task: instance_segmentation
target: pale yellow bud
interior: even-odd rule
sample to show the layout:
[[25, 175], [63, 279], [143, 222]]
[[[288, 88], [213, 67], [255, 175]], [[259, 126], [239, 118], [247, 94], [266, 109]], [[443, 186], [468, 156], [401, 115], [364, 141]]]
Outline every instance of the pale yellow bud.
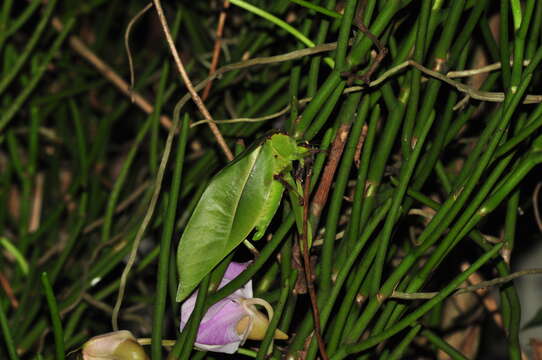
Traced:
[[84, 344], [82, 349], [83, 359], [86, 360], [148, 360], [148, 357], [142, 347], [137, 341], [130, 331], [122, 330], [120, 331], [112, 332], [93, 337]]
[[[242, 304], [249, 314], [241, 319], [236, 326], [236, 330], [239, 335], [244, 334], [248, 331], [246, 338], [252, 340], [263, 340], [269, 324], [269, 318], [255, 308], [254, 303], [263, 306], [272, 318], [273, 314], [272, 306], [264, 300], [255, 298], [256, 299], [248, 299], [242, 300]], [[281, 340], [287, 340], [289, 336], [280, 330], [275, 329], [274, 339]]]

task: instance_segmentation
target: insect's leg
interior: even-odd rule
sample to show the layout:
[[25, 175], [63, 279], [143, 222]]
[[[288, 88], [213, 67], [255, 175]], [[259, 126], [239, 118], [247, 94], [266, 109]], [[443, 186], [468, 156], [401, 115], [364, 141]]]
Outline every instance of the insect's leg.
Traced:
[[[303, 189], [302, 182], [294, 179], [291, 174], [287, 174], [283, 174], [282, 181], [287, 184], [286, 189], [288, 190], [288, 194], [290, 198], [290, 203], [296, 219], [296, 224], [299, 235], [303, 232], [303, 215], [305, 203], [304, 202]], [[313, 228], [309, 227], [307, 237], [309, 241], [309, 244], [312, 244], [312, 229]]]
[[247, 239], [246, 238], [243, 242], [243, 243], [245, 246], [252, 254], [255, 258], [259, 257], [260, 253], [259, 252], [253, 244]]
[[303, 205], [303, 197], [301, 192], [299, 186], [297, 186], [298, 182], [294, 180], [290, 174], [288, 173], [280, 173], [276, 175], [275, 174], [274, 179], [278, 182], [290, 193], [292, 193], [296, 195], [301, 206]]

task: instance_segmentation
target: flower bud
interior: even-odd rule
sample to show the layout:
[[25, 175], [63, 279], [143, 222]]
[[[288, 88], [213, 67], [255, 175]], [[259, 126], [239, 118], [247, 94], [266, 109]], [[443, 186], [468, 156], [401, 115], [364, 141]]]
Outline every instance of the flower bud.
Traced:
[[[248, 315], [241, 319], [238, 323], [236, 327], [238, 334], [244, 334], [247, 328], [251, 327], [248, 333], [246, 338], [250, 340], [263, 340], [266, 332], [269, 325], [269, 321], [267, 317], [258, 310], [254, 309], [252, 315], [252, 317]], [[281, 340], [288, 340], [288, 335], [276, 328], [274, 336], [274, 339]]]
[[137, 341], [130, 331], [122, 330], [120, 331], [112, 332], [93, 337], [84, 344], [82, 350], [83, 360], [148, 360], [148, 357], [142, 347]]
[[[201, 321], [195, 343], [196, 348], [207, 351], [227, 353], [234, 353], [247, 339], [256, 340], [262, 340], [269, 325], [269, 318], [256, 309], [255, 305], [259, 305], [265, 308], [270, 319], [273, 317], [273, 310], [270, 304], [262, 299], [253, 298], [252, 284], [250, 280], [245, 286], [210, 307]], [[186, 324], [194, 308], [197, 296], [197, 291], [181, 305], [181, 332]], [[236, 277], [246, 268], [249, 264], [231, 263], [226, 271], [219, 288], [225, 285]], [[283, 340], [289, 338], [286, 334], [276, 329], [274, 338]]]

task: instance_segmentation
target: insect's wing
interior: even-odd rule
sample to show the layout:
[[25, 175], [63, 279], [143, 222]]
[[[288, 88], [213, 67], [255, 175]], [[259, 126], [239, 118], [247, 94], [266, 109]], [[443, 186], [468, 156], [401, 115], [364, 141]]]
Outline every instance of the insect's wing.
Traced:
[[183, 233], [178, 247], [177, 258], [180, 280], [176, 300], [181, 301], [189, 295], [206, 275], [232, 250], [240, 244], [252, 230], [264, 204], [266, 195], [264, 189], [268, 188], [267, 184], [273, 176], [257, 169], [265, 169], [264, 163], [270, 155], [266, 153], [263, 146], [259, 146], [252, 151], [225, 168], [213, 178], [198, 203]]
[[271, 135], [250, 148], [226, 167], [213, 178], [198, 203], [184, 231], [178, 247], [177, 258], [180, 280], [176, 300], [181, 301], [189, 295], [201, 281], [223, 258], [243, 241], [256, 226], [256, 238], [263, 236], [265, 230], [278, 208], [283, 190], [282, 184], [274, 180], [274, 176], [290, 170], [292, 161], [301, 159], [305, 149], [298, 147], [294, 139], [280, 133]]
[[262, 210], [258, 219], [255, 225], [256, 231], [252, 238], [254, 240], [258, 240], [262, 238], [265, 233], [267, 228], [278, 209], [282, 196], [284, 189], [283, 185], [279, 181], [273, 180], [269, 188]]
[[242, 190], [242, 193], [236, 210], [235, 219], [233, 223], [229, 241], [230, 251], [234, 248], [247, 237], [257, 224], [267, 206], [269, 194], [273, 183], [273, 173], [271, 163], [273, 157], [270, 147], [265, 144], [260, 148], [260, 152], [249, 177]]

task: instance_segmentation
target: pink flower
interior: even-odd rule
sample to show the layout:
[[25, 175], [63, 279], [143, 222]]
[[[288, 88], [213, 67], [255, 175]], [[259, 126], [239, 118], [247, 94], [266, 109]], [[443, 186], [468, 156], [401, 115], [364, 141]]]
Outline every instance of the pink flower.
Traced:
[[[240, 345], [244, 343], [246, 339], [262, 340], [269, 323], [268, 318], [256, 309], [254, 305], [260, 305], [265, 307], [270, 317], [274, 316], [272, 308], [264, 299], [253, 298], [252, 281], [248, 281], [244, 286], [225, 298], [210, 307], [202, 319], [199, 327], [195, 345], [198, 349], [232, 354], [236, 352]], [[221, 288], [231, 281], [247, 268], [250, 263], [239, 263], [231, 262], [219, 286]], [[180, 330], [183, 330], [194, 308], [197, 296], [197, 290], [181, 305], [181, 317]], [[275, 333], [275, 339], [286, 339], [289, 337], [278, 329]]]

